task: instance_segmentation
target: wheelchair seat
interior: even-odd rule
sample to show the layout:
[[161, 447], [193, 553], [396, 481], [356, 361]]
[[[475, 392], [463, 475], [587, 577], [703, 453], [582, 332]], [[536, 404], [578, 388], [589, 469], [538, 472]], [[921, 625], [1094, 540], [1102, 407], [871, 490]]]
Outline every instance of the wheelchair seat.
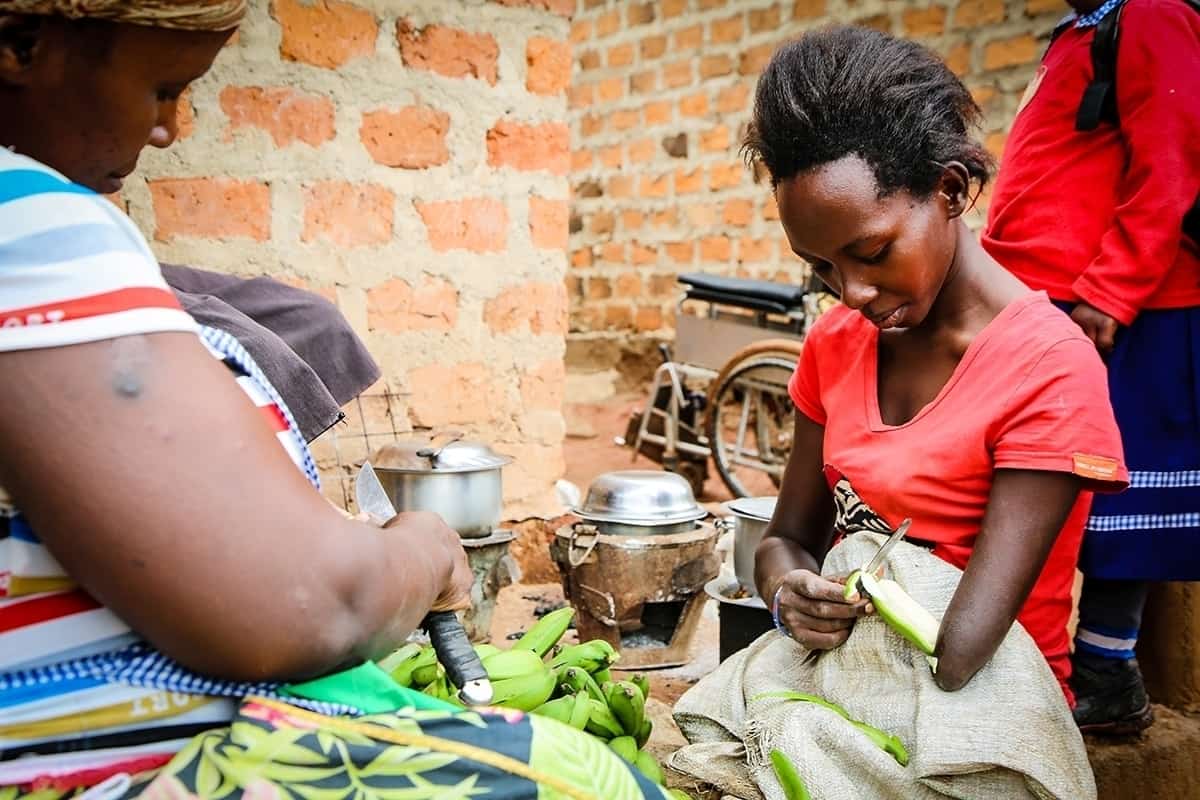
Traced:
[[686, 294], [687, 299], [725, 304], [757, 311], [784, 314], [803, 311], [803, 301], [808, 291], [802, 287], [784, 283], [713, 275], [701, 273], [683, 273], [678, 276], [677, 282], [687, 287]]

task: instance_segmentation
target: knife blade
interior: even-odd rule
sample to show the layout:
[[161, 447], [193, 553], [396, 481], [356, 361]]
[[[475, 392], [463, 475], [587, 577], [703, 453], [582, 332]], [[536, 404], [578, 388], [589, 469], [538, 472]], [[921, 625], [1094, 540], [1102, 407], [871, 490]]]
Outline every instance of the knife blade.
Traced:
[[911, 525], [911, 518], [905, 518], [902, 522], [893, 532], [868, 563], [862, 568], [862, 572], [872, 575], [881, 567], [890, 551], [907, 533]]
[[[449, 680], [460, 689], [459, 696], [468, 706], [486, 705], [493, 700], [493, 690], [486, 671], [472, 645], [461, 622], [455, 613], [450, 611], [429, 612], [421, 624], [426, 631]], [[365, 461], [355, 479], [355, 500], [360, 512], [366, 513], [375, 524], [382, 526], [396, 516], [394, 505], [369, 461]]]

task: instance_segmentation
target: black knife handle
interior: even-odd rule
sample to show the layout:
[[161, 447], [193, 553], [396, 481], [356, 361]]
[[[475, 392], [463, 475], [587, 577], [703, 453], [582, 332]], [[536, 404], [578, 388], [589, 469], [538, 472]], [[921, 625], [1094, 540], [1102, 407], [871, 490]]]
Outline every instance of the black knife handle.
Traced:
[[470, 642], [463, 625], [454, 612], [449, 611], [429, 612], [422, 624], [428, 633], [432, 644], [449, 680], [458, 688], [462, 688], [469, 682], [487, 678], [487, 673]]

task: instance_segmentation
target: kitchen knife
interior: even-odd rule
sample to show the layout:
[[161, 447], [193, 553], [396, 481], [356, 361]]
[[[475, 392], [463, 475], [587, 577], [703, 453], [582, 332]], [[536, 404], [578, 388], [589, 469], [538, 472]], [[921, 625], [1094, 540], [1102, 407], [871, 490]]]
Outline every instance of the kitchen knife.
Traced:
[[[470, 706], [486, 705], [492, 701], [493, 691], [485, 669], [471, 644], [462, 624], [453, 611], [429, 612], [421, 624], [426, 631], [449, 680], [459, 689], [459, 698]], [[363, 464], [355, 480], [355, 497], [359, 511], [367, 514], [376, 525], [383, 525], [396, 516], [395, 508], [369, 461]]]
[[870, 561], [862, 568], [862, 572], [873, 575], [882, 567], [890, 551], [907, 533], [911, 525], [911, 518], [905, 518], [880, 548]]

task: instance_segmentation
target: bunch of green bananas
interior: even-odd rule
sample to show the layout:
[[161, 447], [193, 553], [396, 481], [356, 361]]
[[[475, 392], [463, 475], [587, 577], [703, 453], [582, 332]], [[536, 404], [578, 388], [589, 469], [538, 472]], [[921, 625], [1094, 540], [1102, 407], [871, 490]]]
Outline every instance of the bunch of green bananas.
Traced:
[[[644, 675], [635, 675], [627, 680], [614, 680], [610, 669], [620, 656], [607, 641], [597, 639], [574, 645], [555, 647], [571, 623], [575, 611], [568, 606], [546, 614], [506, 651], [485, 643], [474, 646], [494, 688], [493, 704], [551, 718], [606, 741], [616, 753], [656, 783], [663, 784], [663, 771], [654, 757], [642, 749], [651, 735], [652, 723], [645, 715], [645, 705], [651, 687]], [[400, 684], [452, 702], [458, 701], [432, 648], [408, 644], [379, 664]], [[672, 797], [687, 798], [687, 794], [671, 789]]]

